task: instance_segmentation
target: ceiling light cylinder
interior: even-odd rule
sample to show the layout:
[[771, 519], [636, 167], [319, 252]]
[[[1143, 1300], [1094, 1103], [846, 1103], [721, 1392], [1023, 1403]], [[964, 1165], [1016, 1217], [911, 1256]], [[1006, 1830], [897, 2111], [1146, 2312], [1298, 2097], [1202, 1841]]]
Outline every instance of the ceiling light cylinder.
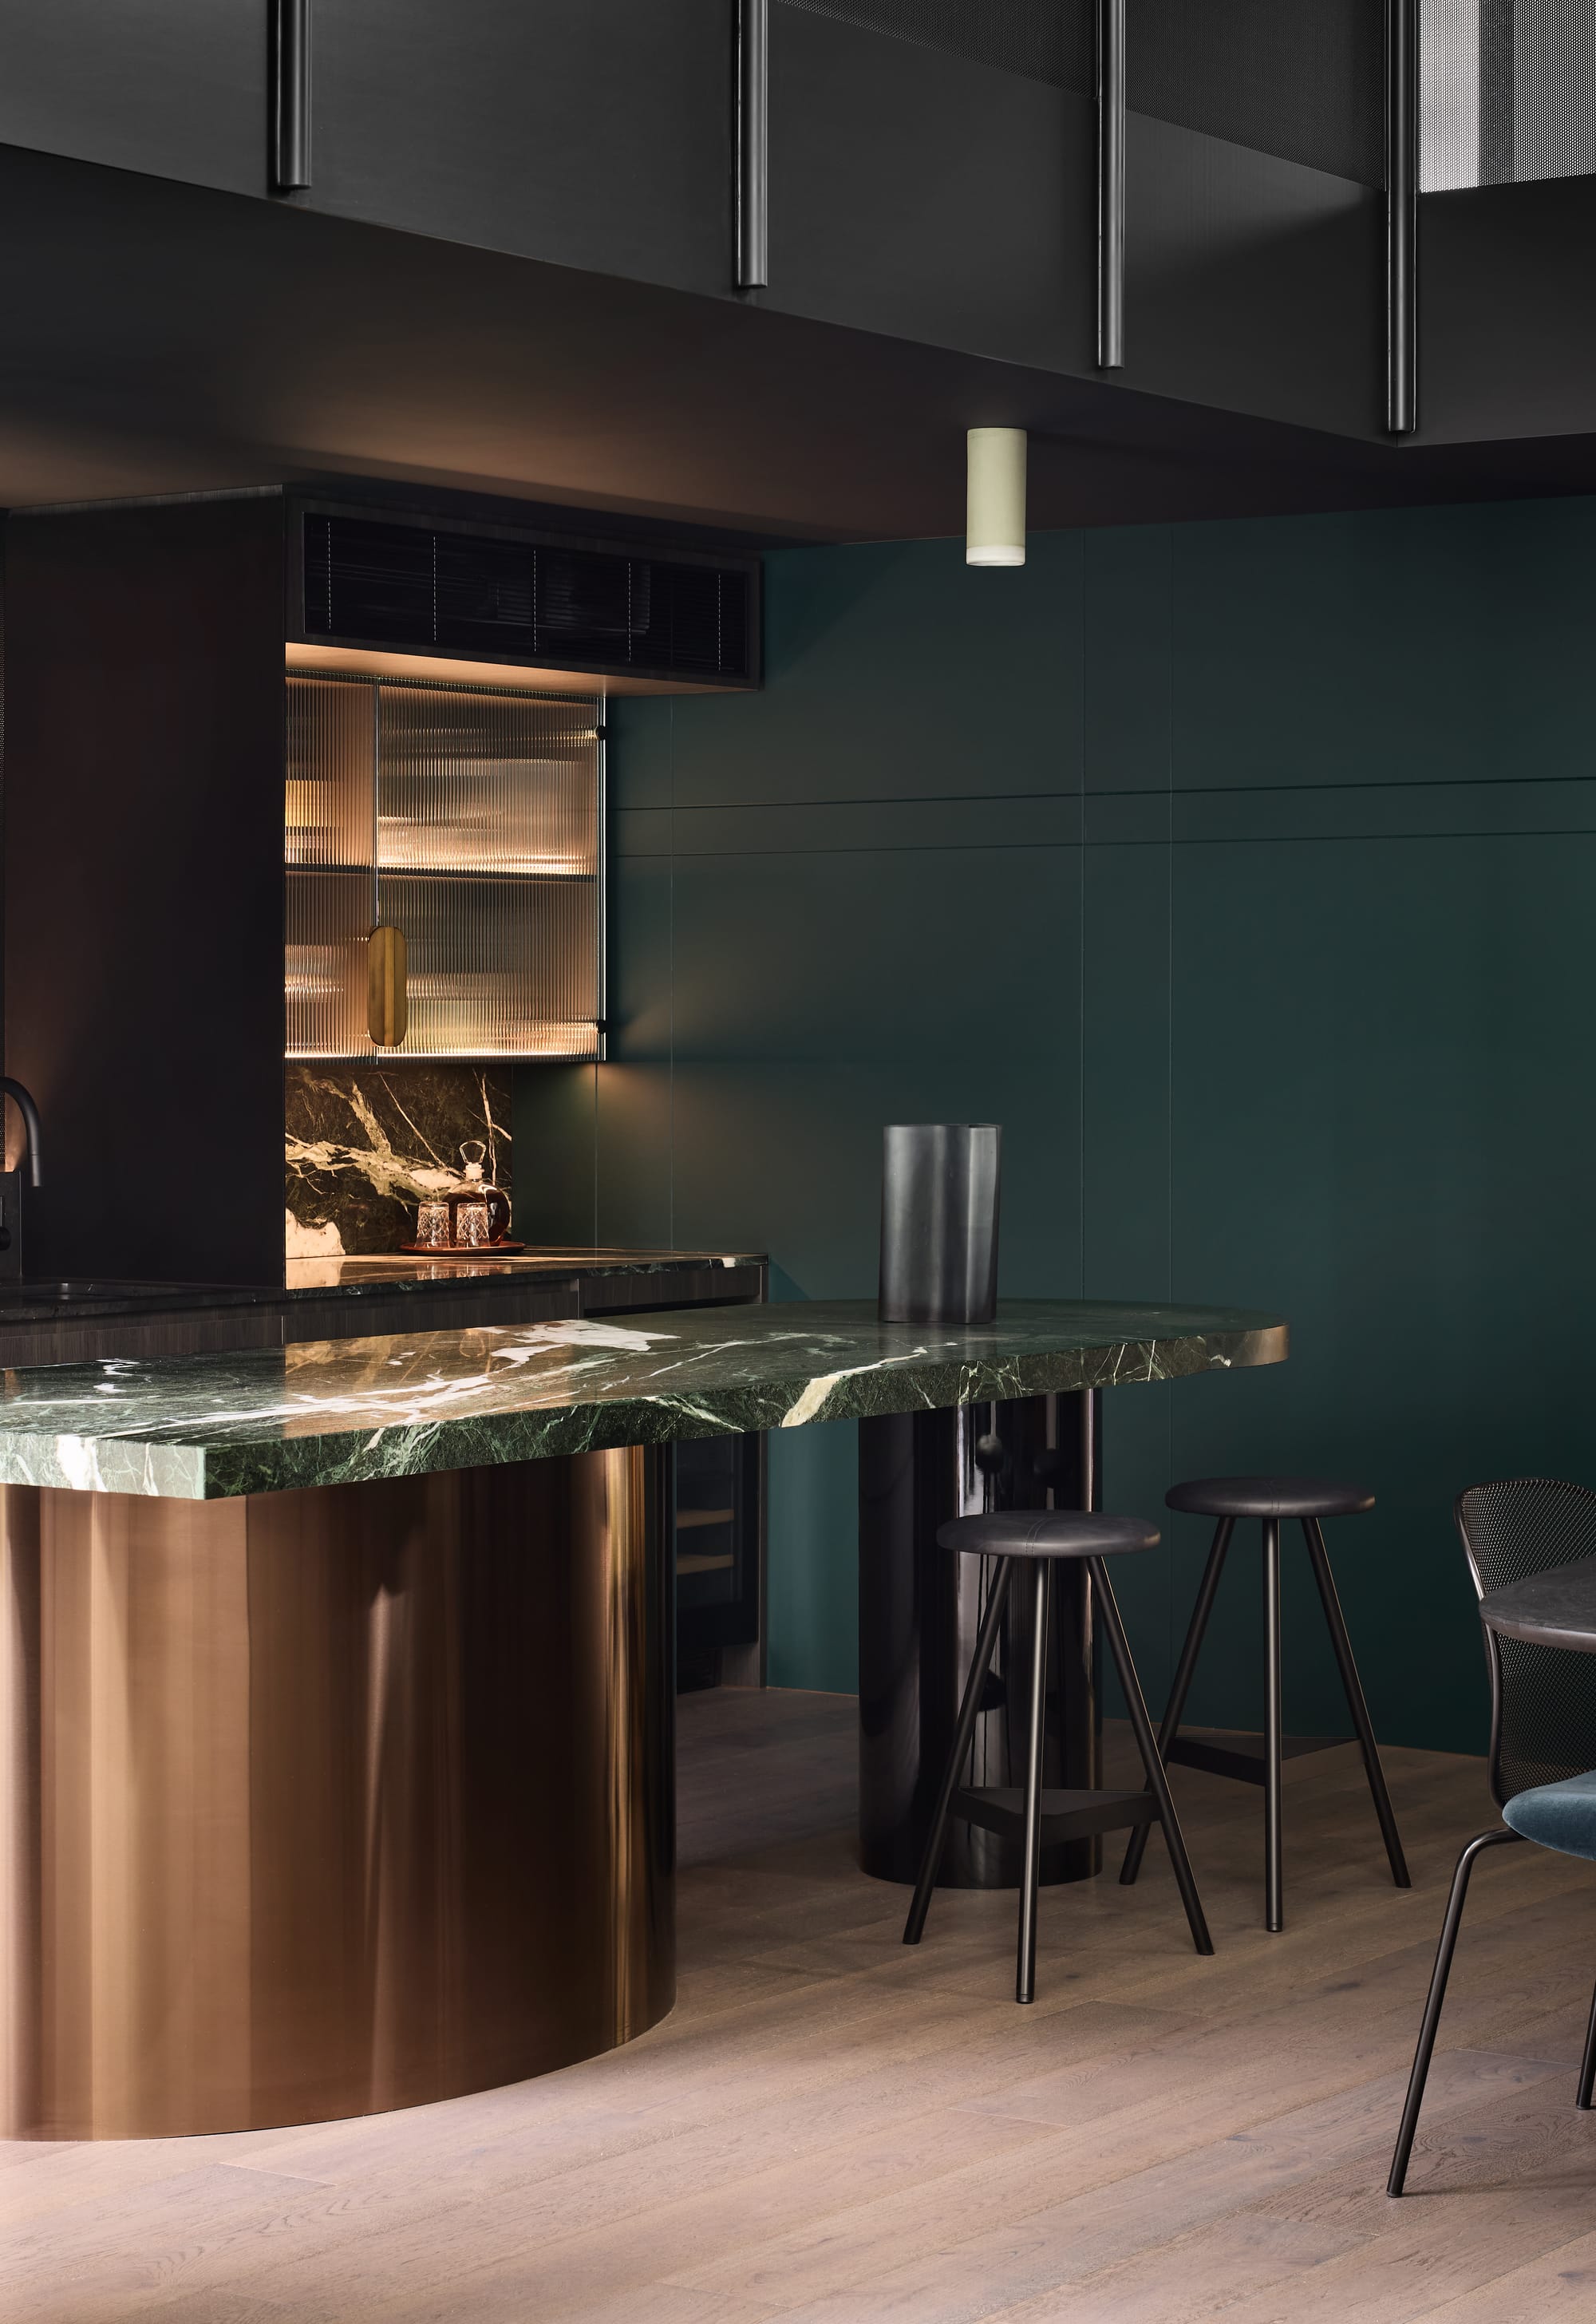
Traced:
[[974, 566], [1020, 566], [1026, 561], [1026, 527], [1027, 432], [1019, 429], [985, 427], [967, 430], [967, 490], [966, 563]]

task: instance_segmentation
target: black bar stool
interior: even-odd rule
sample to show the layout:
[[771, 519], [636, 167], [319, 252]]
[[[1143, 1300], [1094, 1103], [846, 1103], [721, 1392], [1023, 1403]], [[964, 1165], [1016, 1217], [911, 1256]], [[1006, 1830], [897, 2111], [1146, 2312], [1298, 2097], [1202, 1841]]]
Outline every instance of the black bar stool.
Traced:
[[[952, 1815], [1023, 1841], [1016, 2000], [1027, 2004], [1034, 1999], [1039, 1853], [1042, 1845], [1159, 1821], [1163, 1829], [1195, 1948], [1203, 1955], [1213, 1950], [1104, 1560], [1109, 1554], [1149, 1549], [1158, 1543], [1158, 1530], [1142, 1519], [1086, 1513], [1009, 1510], [951, 1520], [937, 1532], [938, 1545], [960, 1554], [992, 1556], [996, 1568], [904, 1933], [906, 1945], [920, 1941]], [[1146, 1773], [1148, 1789], [1139, 1792], [1091, 1789], [1043, 1792], [1042, 1780], [1050, 1562], [1063, 1558], [1085, 1561], [1089, 1600], [1101, 1612]], [[1031, 1658], [1026, 1787], [960, 1787], [959, 1784], [1017, 1564], [1035, 1566], [1035, 1613]]]
[[[1266, 1926], [1276, 1933], [1283, 1928], [1282, 1817], [1282, 1759], [1336, 1746], [1347, 1737], [1287, 1738], [1282, 1729], [1279, 1552], [1280, 1521], [1296, 1517], [1301, 1524], [1395, 1883], [1405, 1889], [1411, 1884], [1322, 1532], [1322, 1517], [1364, 1513], [1374, 1506], [1373, 1495], [1358, 1487], [1319, 1479], [1284, 1477], [1203, 1479], [1176, 1485], [1165, 1497], [1170, 1508], [1216, 1517], [1217, 1525], [1159, 1732], [1158, 1746], [1164, 1759], [1262, 1785], [1265, 1792]], [[1179, 1724], [1235, 1525], [1242, 1517], [1261, 1521], [1266, 1660], [1266, 1726], [1263, 1737], [1181, 1737]], [[1145, 1829], [1132, 1833], [1120, 1877], [1122, 1884], [1133, 1883], [1146, 1846]]]

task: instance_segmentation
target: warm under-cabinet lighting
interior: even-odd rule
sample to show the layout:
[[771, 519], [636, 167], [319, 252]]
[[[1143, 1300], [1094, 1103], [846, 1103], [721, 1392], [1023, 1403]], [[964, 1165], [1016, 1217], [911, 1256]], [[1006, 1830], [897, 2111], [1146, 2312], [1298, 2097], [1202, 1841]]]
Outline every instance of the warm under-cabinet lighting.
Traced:
[[602, 1054], [599, 957], [601, 743], [592, 700], [558, 700], [482, 683], [471, 687], [290, 673], [285, 807], [287, 1054], [291, 1057], [595, 1057]]
[[976, 428], [967, 430], [967, 492], [966, 563], [975, 567], [1012, 567], [1024, 565], [1026, 554], [1027, 434], [1021, 429]]

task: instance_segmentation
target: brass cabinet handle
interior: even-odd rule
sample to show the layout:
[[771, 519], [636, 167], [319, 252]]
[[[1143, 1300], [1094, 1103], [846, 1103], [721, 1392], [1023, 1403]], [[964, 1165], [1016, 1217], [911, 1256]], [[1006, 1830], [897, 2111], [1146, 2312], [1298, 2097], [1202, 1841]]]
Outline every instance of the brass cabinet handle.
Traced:
[[368, 940], [367, 1025], [371, 1040], [379, 1047], [393, 1048], [402, 1044], [408, 1029], [407, 942], [402, 930], [390, 924], [374, 926]]

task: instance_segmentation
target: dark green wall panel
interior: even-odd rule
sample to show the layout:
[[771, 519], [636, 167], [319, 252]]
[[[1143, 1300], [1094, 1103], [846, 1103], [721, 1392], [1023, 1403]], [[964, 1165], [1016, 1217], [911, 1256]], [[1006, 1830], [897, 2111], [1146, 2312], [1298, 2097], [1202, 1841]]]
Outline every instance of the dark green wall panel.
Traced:
[[[1113, 1393], [1105, 1417], [1110, 1500], [1150, 1512], [1176, 1476], [1287, 1465], [1358, 1474], [1379, 1492], [1375, 1515], [1332, 1528], [1331, 1545], [1380, 1732], [1393, 1740], [1478, 1749], [1486, 1712], [1477, 1630], [1449, 1514], [1457, 1489], [1486, 1473], [1587, 1473], [1582, 1325], [1596, 1295], [1590, 1187], [1596, 1117], [1582, 1037], [1596, 881], [1596, 506], [1565, 502], [1043, 536], [1021, 572], [971, 572], [955, 542], [784, 552], [768, 560], [768, 687], [761, 696], [613, 706], [613, 1063], [581, 1077], [530, 1068], [518, 1078], [519, 1152], [543, 1157], [551, 1217], [593, 1211], [602, 1237], [768, 1246], [779, 1297], [867, 1295], [873, 1286], [880, 1125], [895, 1118], [995, 1118], [1005, 1124], [1004, 1289], [1255, 1303], [1289, 1314], [1295, 1352], [1282, 1369]], [[771, 1670], [779, 1683], [847, 1686], [854, 1647], [852, 1434], [825, 1428], [780, 1441], [772, 1452]], [[1205, 1544], [1203, 1526], [1171, 1517], [1159, 1552], [1127, 1565], [1121, 1590], [1150, 1697], [1166, 1686]], [[1209, 1722], [1256, 1723], [1260, 1628], [1256, 1540], [1241, 1539], [1192, 1708]], [[1305, 1732], [1344, 1725], [1307, 1575], [1287, 1544], [1288, 1720]]]
[[[1380, 1496], [1374, 1517], [1339, 1527], [1349, 1622], [1379, 1643], [1366, 1674], [1380, 1731], [1399, 1741], [1477, 1742], [1478, 1631], [1449, 1517], [1454, 1492], [1481, 1474], [1584, 1471], [1582, 1320], [1596, 1292], [1596, 1250], [1584, 1230], [1586, 1161], [1596, 1136], [1596, 1089], [1581, 1068], [1585, 936], [1596, 886], [1596, 840], [1462, 838], [1176, 850], [1174, 1280], [1180, 1296], [1286, 1301], [1293, 1322], [1293, 1360], [1276, 1375], [1225, 1383], [1237, 1393], [1182, 1400], [1176, 1438], [1179, 1461], [1356, 1471]], [[1324, 1657], [1304, 1725], [1316, 1732], [1333, 1712], [1333, 1678]]]
[[1179, 788], [1502, 779], [1583, 773], [1596, 680], [1587, 642], [1596, 612], [1590, 503], [1575, 500], [1181, 527], [1175, 531], [1174, 779]]
[[[619, 802], [633, 805], [623, 764], [638, 727], [668, 722], [675, 737], [671, 798], [682, 823], [678, 845], [693, 847], [692, 816], [703, 807], [1010, 795], [1078, 788], [1081, 535], [1042, 536], [1026, 568], [983, 573], [974, 599], [959, 543], [902, 544], [785, 553], [767, 564], [766, 691], [759, 695], [613, 706]], [[949, 607], [964, 598], [963, 633], [949, 635]], [[653, 771], [640, 806], [658, 804]]]
[[769, 1445], [769, 1683], [852, 1694], [857, 1689], [857, 1426], [851, 1422], [770, 1434]]

